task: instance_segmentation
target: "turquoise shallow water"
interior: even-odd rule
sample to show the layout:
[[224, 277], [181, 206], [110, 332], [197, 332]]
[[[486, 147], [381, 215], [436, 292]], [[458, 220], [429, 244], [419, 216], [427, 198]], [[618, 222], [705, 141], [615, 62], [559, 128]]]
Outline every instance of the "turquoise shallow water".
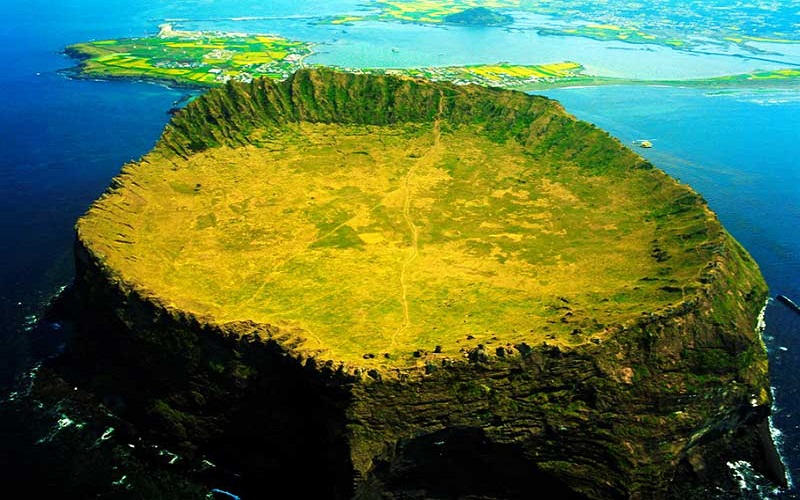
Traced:
[[[0, 77], [0, 232], [0, 381], [4, 384], [38, 358], [51, 352], [61, 341], [59, 329], [29, 329], [43, 302], [71, 278], [72, 223], [104, 189], [123, 163], [144, 153], [152, 146], [168, 118], [166, 111], [183, 93], [152, 84], [68, 80], [57, 72], [73, 64], [58, 52], [67, 44], [83, 40], [152, 34], [165, 19], [179, 19], [187, 27], [271, 32], [322, 43], [315, 61], [343, 65], [399, 66], [506, 61], [534, 63], [573, 59], [612, 73], [637, 72], [655, 77], [654, 54], [686, 74], [700, 76], [762, 67], [762, 61], [640, 50], [620, 50], [585, 40], [537, 37], [534, 33], [492, 29], [438, 28], [370, 23], [356, 27], [323, 27], [309, 23], [314, 16], [359, 11], [358, 1], [318, 2], [191, 1], [178, 4], [152, 0], [137, 0], [116, 4], [94, 0], [53, 2], [10, 0], [4, 24], [15, 29], [0, 31], [0, 59], [8, 63]], [[655, 148], [637, 151], [702, 194], [732, 232], [758, 260], [774, 295], [783, 293], [800, 301], [800, 161], [796, 150], [800, 141], [800, 91], [706, 93], [695, 89], [644, 87], [607, 87], [550, 91], [546, 94], [562, 101], [569, 111], [606, 129], [626, 143], [639, 139], [651, 139]], [[783, 450], [796, 477], [800, 466], [800, 386], [794, 373], [800, 364], [800, 317], [776, 302], [768, 308], [768, 339], [776, 394], [776, 424], [783, 434]], [[230, 20], [245, 16], [258, 19]]]
[[[686, 78], [698, 78], [750, 72], [755, 69], [776, 69], [787, 65], [762, 60], [716, 55], [701, 56], [652, 45], [634, 45], [617, 42], [603, 42], [576, 37], [539, 35], [535, 30], [405, 25], [387, 30], [386, 23], [370, 22], [349, 27], [334, 41], [328, 43], [322, 48], [323, 53], [309, 59], [310, 62], [343, 66], [372, 67], [395, 67], [457, 65], [510, 61], [521, 64], [534, 64], [567, 60], [581, 62], [591, 74], [607, 76], [643, 79]], [[797, 56], [785, 60], [800, 62]]]

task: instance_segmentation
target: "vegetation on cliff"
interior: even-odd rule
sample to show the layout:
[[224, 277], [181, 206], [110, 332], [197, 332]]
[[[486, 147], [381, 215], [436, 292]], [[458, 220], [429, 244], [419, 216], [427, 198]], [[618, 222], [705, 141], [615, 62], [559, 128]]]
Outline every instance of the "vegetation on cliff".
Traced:
[[611, 328], [689, 300], [702, 288], [701, 271], [724, 236], [720, 225], [698, 197], [592, 126], [573, 120], [553, 101], [526, 95], [391, 79], [311, 71], [298, 74], [282, 86], [261, 81], [249, 86], [232, 85], [187, 108], [168, 128], [158, 148], [140, 162], [126, 166], [114, 186], [79, 223], [80, 239], [130, 286], [169, 305], [217, 323], [246, 320], [273, 325], [303, 340], [302, 351], [357, 366], [402, 368], [425, 362], [420, 351], [438, 358], [459, 356], [478, 343], [509, 347], [523, 342], [578, 345], [605, 337]]
[[[317, 486], [335, 498], [418, 498], [459, 493], [494, 498], [528, 498], [534, 490], [524, 477], [550, 481], [565, 494], [594, 498], [656, 498], [682, 495], [686, 483], [717, 484], [725, 479], [727, 460], [749, 460], [773, 481], [783, 482], [766, 423], [770, 401], [766, 353], [755, 323], [768, 292], [755, 263], [724, 229], [699, 195], [665, 175], [604, 132], [567, 114], [556, 101], [515, 92], [391, 77], [302, 70], [283, 82], [230, 83], [192, 102], [172, 119], [153, 152], [127, 166], [78, 224], [76, 289], [89, 319], [69, 355], [84, 362], [86, 387], [125, 394], [130, 418], [154, 426], [162, 439], [177, 441], [185, 453], [209, 452], [242, 469], [250, 493], [263, 494], [261, 477], [296, 477], [315, 446], [313, 467], [331, 481]], [[482, 465], [497, 476], [463, 484], [459, 478], [480, 474]], [[101, 367], [90, 363], [101, 352]]]

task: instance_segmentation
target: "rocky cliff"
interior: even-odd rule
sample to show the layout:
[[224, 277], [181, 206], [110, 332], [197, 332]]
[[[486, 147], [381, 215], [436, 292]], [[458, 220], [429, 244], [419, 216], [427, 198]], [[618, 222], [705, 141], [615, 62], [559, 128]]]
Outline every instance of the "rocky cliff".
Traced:
[[[568, 115], [556, 102], [515, 92], [317, 70], [299, 72], [284, 83], [229, 84], [195, 101], [175, 116], [152, 153], [128, 167], [79, 223], [76, 247], [79, 332], [62, 359], [67, 373], [151, 439], [172, 444], [184, 456], [208, 457], [228, 470], [238, 491], [249, 499], [286, 486], [306, 497], [361, 498], [531, 498], [547, 486], [567, 498], [703, 498], [711, 486], [731, 487], [726, 462], [745, 460], [779, 486], [785, 479], [768, 431], [770, 400], [766, 353], [757, 324], [768, 291], [755, 263], [722, 227], [697, 194], [672, 180], [600, 130]], [[192, 214], [192, 234], [257, 217], [236, 218], [245, 192], [262, 177], [279, 183], [277, 170], [261, 173], [250, 163], [234, 191], [208, 189], [240, 150], [279, 149], [285, 129], [308, 138], [327, 125], [381, 127], [384, 146], [400, 136], [411, 166], [404, 176], [395, 176], [379, 206], [397, 210], [382, 223], [404, 235], [389, 247], [397, 296], [382, 301], [387, 324], [369, 322], [370, 334], [359, 334], [358, 323], [338, 323], [336, 305], [314, 297], [297, 311], [268, 308], [281, 297], [276, 284], [262, 306], [250, 306], [238, 295], [225, 302], [230, 289], [244, 288], [251, 275], [222, 274], [209, 284], [213, 269], [189, 275], [197, 286], [170, 288], [184, 271], [176, 262], [200, 266], [186, 239], [162, 249], [157, 241], [180, 238], [182, 228], [170, 214], [185, 213], [206, 189], [233, 208], [229, 220], [221, 210]], [[547, 180], [524, 206], [548, 207], [552, 225], [533, 227], [537, 240], [507, 235], [521, 223], [508, 214], [504, 244], [475, 256], [480, 241], [464, 244], [465, 266], [477, 258], [469, 276], [484, 289], [483, 295], [459, 295], [445, 283], [435, 290], [442, 301], [452, 295], [470, 306], [447, 305], [423, 316], [435, 274], [416, 281], [410, 270], [427, 262], [425, 251], [438, 245], [431, 192], [443, 193], [442, 182], [425, 192], [421, 170], [447, 163], [447, 151], [436, 149], [450, 139], [468, 153], [473, 132], [488, 140], [482, 147], [516, 151], [522, 168], [511, 176], [515, 186]], [[359, 239], [343, 236], [332, 245], [319, 245], [319, 231], [312, 231], [302, 250], [349, 266], [348, 255], [368, 255], [376, 233], [345, 218]], [[244, 254], [227, 238], [224, 253], [200, 253], [208, 260], [239, 259], [237, 266], [257, 268], [261, 261], [250, 240]], [[589, 258], [606, 246], [631, 254], [619, 267]], [[508, 295], [494, 293], [492, 279], [513, 266], [520, 285], [503, 284]], [[147, 195], [156, 178], [171, 184], [175, 198]], [[297, 229], [284, 244], [271, 235], [270, 258], [304, 235]], [[574, 229], [571, 211], [555, 212], [554, 200], [583, 209], [574, 216], [586, 230]], [[169, 176], [204, 171], [187, 190]], [[173, 230], [148, 240], [148, 232], [164, 218]], [[325, 127], [326, 146], [330, 135], [341, 152], [347, 135]], [[638, 207], [625, 208], [607, 186], [625, 193]], [[376, 268], [358, 268], [349, 278], [366, 282]], [[513, 191], [494, 190], [488, 197], [514, 201]], [[530, 286], [531, 276], [556, 276], [562, 279]], [[492, 170], [492, 179], [505, 180], [490, 162], [474, 168]], [[298, 272], [325, 281], [310, 264]], [[343, 170], [353, 156], [341, 155], [334, 164]], [[374, 140], [374, 129], [361, 129], [363, 142]], [[289, 267], [280, 267], [279, 280], [293, 279]], [[450, 168], [448, 182], [458, 182], [458, 165]], [[276, 160], [283, 172], [301, 167]], [[141, 215], [158, 204], [158, 218]], [[604, 213], [605, 234], [594, 213]], [[425, 327], [416, 332], [416, 318], [425, 318]], [[532, 257], [522, 250], [544, 246]], [[470, 169], [469, 186], [480, 184]], [[360, 292], [352, 288], [337, 303]], [[517, 299], [530, 309], [512, 307]]]

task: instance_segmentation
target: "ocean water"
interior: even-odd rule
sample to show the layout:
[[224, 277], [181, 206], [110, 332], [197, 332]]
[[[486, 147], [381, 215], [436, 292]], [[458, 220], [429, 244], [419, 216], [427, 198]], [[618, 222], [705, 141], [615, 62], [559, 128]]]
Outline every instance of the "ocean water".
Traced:
[[[123, 163], [150, 150], [168, 118], [166, 111], [184, 92], [146, 83], [77, 81], [59, 73], [74, 63], [59, 53], [64, 46], [79, 41], [154, 33], [159, 23], [170, 20], [184, 27], [274, 33], [320, 43], [315, 62], [348, 66], [396, 66], [508, 61], [532, 63], [574, 59], [607, 73], [629, 76], [652, 75], [667, 62], [690, 77], [751, 70], [767, 66], [763, 61], [684, 54], [662, 49], [608, 45], [572, 38], [547, 39], [525, 31], [500, 29], [438, 28], [370, 23], [359, 26], [320, 26], [312, 23], [314, 17], [363, 11], [356, 0], [327, 2], [202, 0], [176, 2], [133, 0], [126, 2], [82, 1], [8, 0], [4, 3], [4, 28], [0, 30], [0, 60], [5, 62], [0, 80], [0, 248], [0, 387], [35, 361], [56, 351], [64, 335], [57, 325], [35, 325], [44, 303], [72, 277], [73, 222], [106, 187]], [[654, 149], [637, 151], [702, 194], [730, 231], [757, 259], [774, 295], [785, 294], [800, 301], [800, 159], [800, 91], [732, 92], [637, 86], [553, 90], [545, 94], [562, 101], [569, 111], [610, 131], [626, 144], [638, 139], [651, 139]], [[800, 385], [793, 373], [800, 364], [800, 316], [776, 301], [767, 308], [767, 335], [776, 403], [775, 425], [782, 435], [782, 449], [794, 478], [800, 477]], [[786, 56], [797, 63], [798, 52]], [[785, 498], [799, 498], [791, 491]]]
[[[317, 63], [344, 66], [379, 67], [399, 67], [461, 65], [509, 61], [521, 64], [535, 64], [568, 60], [581, 62], [589, 73], [602, 76], [643, 79], [688, 79], [744, 73], [757, 69], [775, 69], [787, 66], [785, 64], [755, 59], [714, 55], [701, 56], [654, 45], [635, 45], [618, 42], [604, 42], [569, 36], [541, 36], [534, 30], [406, 25], [402, 29], [386, 30], [386, 23], [367, 22], [360, 25], [346, 28], [346, 33], [323, 47], [323, 52], [308, 61]], [[787, 58], [786, 62], [800, 62], [798, 57]]]

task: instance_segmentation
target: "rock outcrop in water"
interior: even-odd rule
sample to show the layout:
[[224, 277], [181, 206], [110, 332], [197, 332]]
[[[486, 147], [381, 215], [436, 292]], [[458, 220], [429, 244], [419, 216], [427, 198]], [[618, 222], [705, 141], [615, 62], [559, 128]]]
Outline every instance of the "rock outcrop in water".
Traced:
[[[167, 444], [184, 457], [207, 457], [228, 472], [231, 488], [249, 498], [287, 487], [308, 498], [530, 498], [549, 487], [555, 498], [689, 498], [712, 486], [731, 487], [726, 462], [745, 460], [778, 485], [786, 481], [768, 431], [770, 399], [766, 353], [756, 324], [768, 291], [754, 261], [724, 230], [699, 196], [672, 180], [595, 127], [572, 118], [553, 100], [505, 91], [309, 69], [281, 83], [230, 84], [192, 103], [174, 117], [152, 154], [129, 166], [78, 224], [76, 290], [79, 332], [59, 363], [64, 376], [76, 381], [151, 440]], [[181, 270], [154, 272], [187, 258], [188, 242], [180, 243], [171, 257], [151, 269], [140, 262], [148, 258], [138, 215], [158, 201], [147, 197], [150, 173], [163, 178], [195, 167], [203, 154], [212, 154], [220, 170], [236, 151], [279, 147], [259, 131], [290, 129], [312, 134], [315, 124], [362, 125], [375, 128], [424, 125], [426, 150], [407, 154], [426, 163], [437, 146], [467, 127], [494, 144], [513, 149], [542, 167], [513, 182], [533, 185], [541, 174], [575, 183], [557, 185], [578, 195], [563, 198], [588, 209], [579, 216], [592, 235], [601, 231], [589, 214], [622, 202], [585, 191], [610, 179], [618, 186], [648, 187], [642, 200], [657, 200], [642, 213], [607, 229], [608, 246], [622, 238], [627, 248], [646, 234], [644, 250], [634, 246], [627, 267], [654, 270], [635, 279], [612, 275], [601, 261], [583, 269], [581, 258], [604, 249], [594, 241], [563, 267], [563, 294], [541, 285], [525, 289], [533, 311], [542, 300], [541, 319], [529, 311], [499, 310], [494, 302], [472, 303], [463, 314], [464, 323], [490, 309], [543, 327], [453, 336], [428, 329], [413, 337], [408, 319], [422, 315], [422, 305], [406, 299], [406, 288], [419, 286], [405, 270], [424, 261], [429, 227], [421, 217], [435, 201], [409, 202], [410, 193], [421, 193], [410, 172], [393, 187], [400, 201], [395, 203], [398, 234], [409, 231], [394, 261], [404, 294], [386, 314], [399, 325], [385, 351], [349, 351], [349, 333], [301, 322], [315, 307], [335, 307], [323, 301], [304, 304], [298, 316], [273, 312], [274, 321], [236, 315], [241, 302], [205, 304], [206, 272], [198, 274], [196, 289], [167, 294], [166, 280]], [[553, 216], [554, 226], [533, 228], [544, 242], [550, 232], [568, 234], [557, 254], [565, 258], [589, 236], [568, 226], [569, 213]], [[355, 239], [342, 238], [319, 252], [371, 252]], [[591, 290], [572, 290], [566, 283], [584, 278], [570, 271], [600, 269]], [[220, 211], [211, 213], [192, 227], [199, 232], [225, 223]], [[174, 189], [189, 198], [215, 186], [198, 173], [196, 187]], [[511, 266], [516, 255], [509, 249], [504, 257], [493, 251], [480, 258]], [[164, 205], [162, 218], [186, 209], [158, 196]], [[240, 197], [217, 190], [211, 198], [239, 204]], [[477, 284], [493, 278], [473, 273]], [[225, 287], [245, 286], [233, 277]], [[229, 258], [213, 251], [207, 260]], [[353, 279], [376, 271], [355, 271]], [[619, 279], [621, 288], [606, 292]], [[238, 189], [248, 190], [246, 176]]]

